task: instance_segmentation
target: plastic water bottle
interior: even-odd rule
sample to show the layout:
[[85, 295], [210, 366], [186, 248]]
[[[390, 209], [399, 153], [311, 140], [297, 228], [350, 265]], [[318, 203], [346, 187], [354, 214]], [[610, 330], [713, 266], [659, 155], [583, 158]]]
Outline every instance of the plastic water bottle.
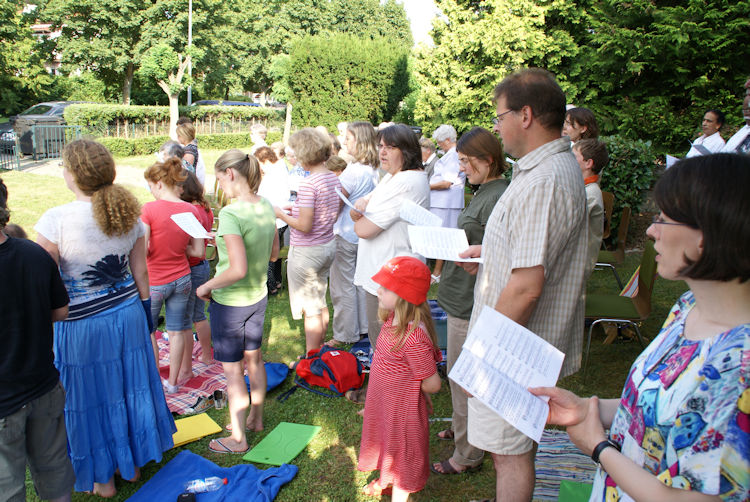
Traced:
[[213, 476], [202, 479], [198, 479], [192, 480], [185, 484], [185, 492], [190, 493], [200, 493], [213, 491], [217, 490], [228, 483], [228, 479]]

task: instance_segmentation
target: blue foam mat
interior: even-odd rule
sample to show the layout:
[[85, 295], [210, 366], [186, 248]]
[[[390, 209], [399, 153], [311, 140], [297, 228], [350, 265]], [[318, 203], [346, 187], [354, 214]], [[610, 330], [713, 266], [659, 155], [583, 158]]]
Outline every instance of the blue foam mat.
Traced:
[[274, 500], [281, 487], [295, 477], [298, 470], [297, 466], [288, 464], [261, 470], [250, 464], [241, 464], [227, 468], [223, 468], [188, 450], [184, 450], [165, 465], [131, 497], [126, 501], [134, 502], [175, 501], [188, 481], [195, 479], [216, 476], [228, 479], [228, 484], [217, 491], [197, 494], [196, 498], [197, 502], [266, 502]]

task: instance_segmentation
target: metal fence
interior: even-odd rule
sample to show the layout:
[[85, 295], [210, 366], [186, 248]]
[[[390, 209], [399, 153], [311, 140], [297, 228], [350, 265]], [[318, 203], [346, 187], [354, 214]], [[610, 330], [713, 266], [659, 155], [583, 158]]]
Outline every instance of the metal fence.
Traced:
[[41, 158], [60, 158], [63, 147], [68, 143], [82, 136], [82, 130], [81, 126], [54, 125], [32, 125], [31, 129], [32, 143], [32, 154], [35, 161]]
[[[125, 123], [119, 122], [84, 126], [83, 134], [99, 137], [139, 138], [162, 135], [160, 136], [169, 136], [169, 120], [162, 121], [154, 120], [141, 123]], [[220, 120], [208, 118], [206, 119], [195, 119], [193, 123], [196, 130], [196, 135], [230, 133], [249, 133], [250, 128], [253, 124], [260, 123], [264, 125], [270, 130], [278, 129], [283, 130], [284, 123], [283, 119], [269, 119], [261, 118], [245, 120], [231, 120], [224, 119]]]
[[20, 170], [20, 153], [17, 139], [14, 143], [7, 141], [0, 143], [0, 170]]

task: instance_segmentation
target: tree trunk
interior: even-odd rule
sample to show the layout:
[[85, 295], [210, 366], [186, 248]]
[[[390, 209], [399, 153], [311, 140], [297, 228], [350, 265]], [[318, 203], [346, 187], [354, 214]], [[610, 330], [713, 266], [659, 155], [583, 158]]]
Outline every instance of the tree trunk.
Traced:
[[123, 84], [123, 105], [130, 105], [131, 92], [133, 80], [134, 72], [134, 67], [133, 63], [129, 63], [127, 67], [126, 72], [125, 78]]
[[283, 141], [285, 145], [288, 144], [288, 140], [289, 140], [292, 122], [292, 106], [291, 102], [287, 102], [286, 109], [286, 114], [284, 130], [283, 135]]
[[169, 95], [170, 121], [170, 136], [173, 140], [177, 141], [176, 131], [176, 127], [179, 113], [178, 106], [178, 101], [179, 93], [173, 93]]

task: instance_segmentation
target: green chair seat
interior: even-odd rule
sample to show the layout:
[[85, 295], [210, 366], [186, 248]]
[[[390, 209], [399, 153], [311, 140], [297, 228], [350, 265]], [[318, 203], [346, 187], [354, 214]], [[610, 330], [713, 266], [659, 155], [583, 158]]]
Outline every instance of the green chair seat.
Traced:
[[592, 318], [633, 319], [640, 319], [640, 315], [635, 307], [631, 298], [617, 295], [598, 295], [592, 294], [587, 297], [585, 307], [585, 318]]
[[617, 263], [614, 253], [612, 251], [604, 250], [600, 250], [597, 259], [597, 263], [604, 263], [613, 264]]

